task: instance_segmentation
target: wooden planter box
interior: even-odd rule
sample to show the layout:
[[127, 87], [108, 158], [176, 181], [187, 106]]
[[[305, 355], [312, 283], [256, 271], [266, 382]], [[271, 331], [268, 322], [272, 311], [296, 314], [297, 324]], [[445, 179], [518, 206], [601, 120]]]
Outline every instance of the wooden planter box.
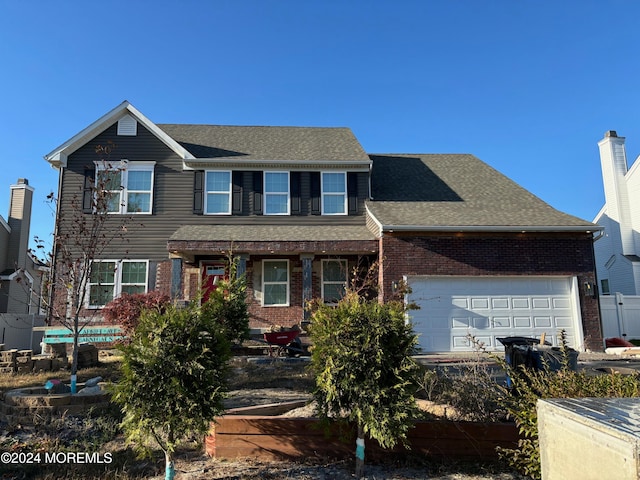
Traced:
[[[265, 416], [226, 415], [218, 418], [216, 423], [212, 423], [210, 433], [205, 439], [205, 447], [207, 455], [218, 458], [256, 457], [265, 460], [276, 460], [313, 457], [319, 458], [352, 457], [355, 451], [355, 437], [352, 429], [341, 430], [336, 424], [327, 432], [319, 424], [319, 420], [314, 418], [296, 418]], [[485, 458], [497, 458], [496, 446], [511, 448], [517, 447], [518, 433], [514, 424], [491, 424], [467, 422], [436, 421], [432, 422], [419, 422], [409, 431], [410, 454], [461, 459]], [[390, 452], [382, 450], [375, 441], [368, 441], [366, 448], [367, 459], [381, 458]], [[395, 448], [395, 452], [408, 453], [404, 448]]]

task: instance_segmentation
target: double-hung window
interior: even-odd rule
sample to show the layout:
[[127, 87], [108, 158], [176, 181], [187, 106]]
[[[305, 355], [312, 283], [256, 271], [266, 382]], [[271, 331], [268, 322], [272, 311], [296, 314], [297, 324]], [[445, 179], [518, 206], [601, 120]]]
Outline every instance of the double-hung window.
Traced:
[[153, 194], [153, 182], [155, 162], [129, 162], [124, 160], [117, 164], [98, 165], [96, 183], [98, 190], [105, 193], [105, 209], [107, 213], [126, 214], [152, 214]]
[[325, 303], [332, 304], [336, 303], [344, 296], [347, 282], [347, 260], [332, 260], [322, 260], [322, 297]]
[[205, 214], [231, 214], [231, 171], [206, 171]]
[[346, 172], [323, 172], [321, 176], [322, 200], [322, 215], [343, 215], [347, 214], [347, 195]]
[[263, 306], [289, 306], [289, 264], [288, 260], [263, 260]]
[[289, 172], [264, 172], [264, 215], [290, 215], [290, 187]]
[[88, 306], [94, 308], [101, 307], [105, 305], [115, 298], [119, 297], [123, 293], [131, 294], [140, 293], [145, 293], [147, 290], [148, 268], [148, 260], [100, 260], [92, 263], [89, 279], [88, 297]]

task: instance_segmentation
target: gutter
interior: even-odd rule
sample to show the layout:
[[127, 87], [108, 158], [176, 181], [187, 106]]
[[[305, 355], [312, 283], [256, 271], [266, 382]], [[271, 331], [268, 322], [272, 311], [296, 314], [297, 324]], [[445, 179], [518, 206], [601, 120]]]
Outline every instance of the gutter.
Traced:
[[270, 169], [283, 168], [291, 170], [307, 170], [315, 168], [334, 168], [349, 169], [349, 171], [369, 172], [371, 167], [371, 161], [359, 160], [338, 161], [334, 160], [316, 160], [305, 163], [298, 160], [269, 160], [265, 159], [257, 160], [243, 160], [224, 158], [222, 159], [210, 158], [183, 159], [183, 170], [196, 170], [208, 167], [222, 167], [233, 168], [233, 167]]
[[510, 225], [505, 226], [495, 225], [480, 225], [476, 226], [470, 225], [449, 225], [435, 226], [413, 225], [383, 225], [379, 224], [382, 232], [393, 232], [397, 231], [404, 232], [412, 231], [419, 232], [512, 232], [518, 232], [522, 233], [529, 232], [581, 232], [590, 233], [596, 231], [602, 231], [604, 227], [594, 225], [593, 227], [579, 226], [551, 226], [529, 225], [516, 226]]

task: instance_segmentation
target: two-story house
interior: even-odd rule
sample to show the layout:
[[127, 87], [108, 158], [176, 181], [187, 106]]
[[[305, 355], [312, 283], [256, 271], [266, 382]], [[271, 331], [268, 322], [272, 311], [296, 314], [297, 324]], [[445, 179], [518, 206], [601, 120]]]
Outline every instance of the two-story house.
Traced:
[[597, 226], [554, 209], [472, 155], [367, 154], [349, 128], [269, 127], [155, 124], [126, 101], [44, 157], [61, 175], [60, 208], [104, 167], [96, 158], [95, 145], [115, 144], [111, 161], [117, 160], [119, 188], [112, 215], [136, 217], [127, 228], [127, 244], [113, 244], [99, 263], [101, 285], [89, 285], [88, 311], [99, 309], [109, 300], [123, 293], [162, 290], [183, 301], [194, 298], [200, 290], [215, 288], [216, 279], [227, 274], [224, 260], [229, 251], [239, 258], [239, 271], [247, 276], [252, 328], [302, 323], [307, 315], [305, 304], [316, 297], [334, 303], [340, 296], [352, 270], [379, 262], [379, 297], [383, 300], [392, 296], [403, 280], [413, 289], [408, 299], [422, 306], [411, 314], [424, 351], [470, 350], [467, 334], [474, 335], [491, 349], [500, 348], [497, 336], [545, 334], [555, 342], [559, 329], [565, 329], [575, 348], [602, 349], [597, 302], [586, 287], [595, 281], [592, 236]]
[[41, 306], [41, 296], [42, 276], [49, 270], [44, 264], [33, 256], [29, 249], [29, 237], [33, 196], [34, 189], [25, 178], [20, 178], [16, 183], [10, 186], [9, 214], [6, 221], [0, 214], [0, 313], [29, 314], [39, 314]]

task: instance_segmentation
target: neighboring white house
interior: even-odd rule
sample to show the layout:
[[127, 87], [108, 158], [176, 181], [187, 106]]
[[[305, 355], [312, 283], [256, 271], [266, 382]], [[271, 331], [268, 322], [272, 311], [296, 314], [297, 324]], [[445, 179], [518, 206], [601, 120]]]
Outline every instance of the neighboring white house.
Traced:
[[627, 162], [624, 137], [618, 137], [616, 131], [608, 131], [603, 139], [598, 143], [600, 154], [605, 197], [605, 204], [593, 221], [604, 228], [603, 236], [594, 243], [597, 276], [599, 280], [601, 296], [618, 292], [627, 295], [640, 295], [640, 161], [636, 160], [629, 169]]

